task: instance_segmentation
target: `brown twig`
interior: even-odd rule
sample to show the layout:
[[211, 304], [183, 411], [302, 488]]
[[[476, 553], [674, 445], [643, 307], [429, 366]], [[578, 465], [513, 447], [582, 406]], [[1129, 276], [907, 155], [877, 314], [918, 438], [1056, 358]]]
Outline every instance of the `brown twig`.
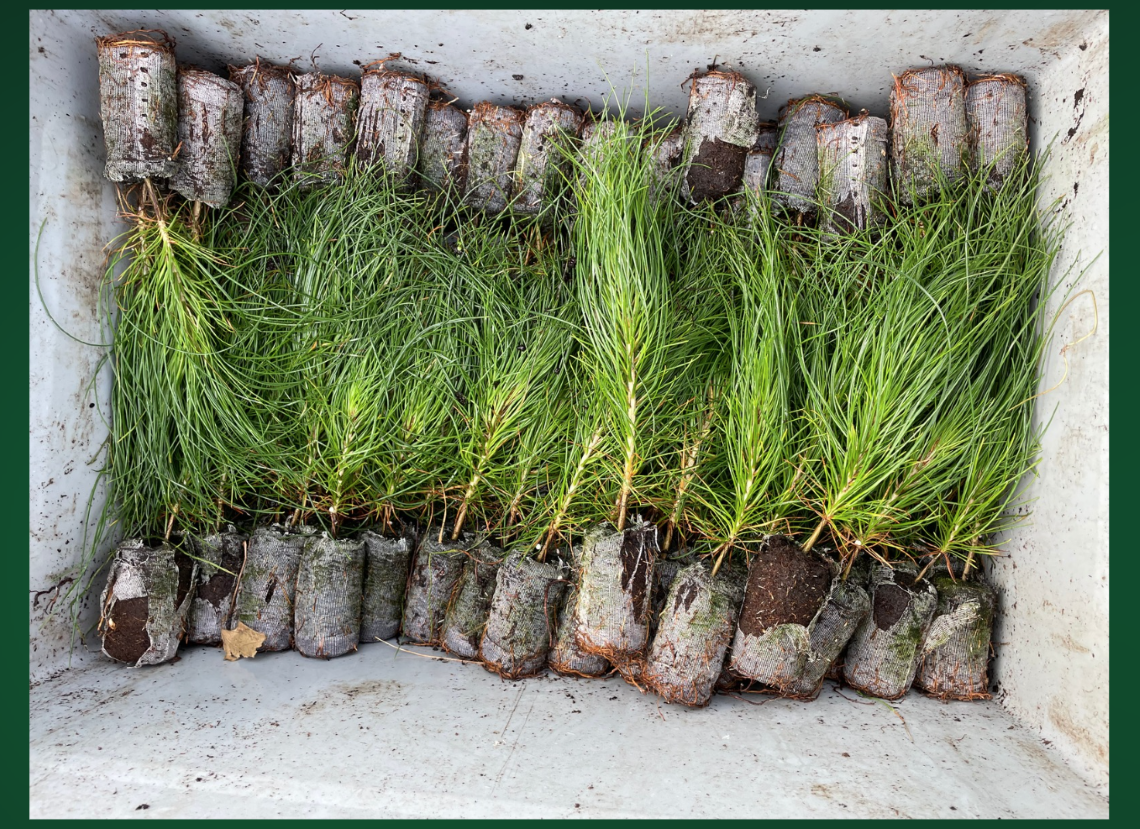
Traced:
[[241, 579], [246, 565], [247, 555], [248, 541], [242, 541], [243, 559], [242, 565], [235, 579], [234, 589], [231, 595], [231, 602], [229, 610], [223, 624], [224, 628], [228, 630], [236, 607], [236, 599], [240, 589]]

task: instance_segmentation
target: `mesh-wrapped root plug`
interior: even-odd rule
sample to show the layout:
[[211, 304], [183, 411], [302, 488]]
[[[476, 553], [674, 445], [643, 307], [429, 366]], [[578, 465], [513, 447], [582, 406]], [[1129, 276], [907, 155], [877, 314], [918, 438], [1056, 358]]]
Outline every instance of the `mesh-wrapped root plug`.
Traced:
[[938, 594], [938, 607], [922, 646], [919, 670], [914, 683], [928, 694], [944, 699], [972, 700], [989, 698], [987, 673], [997, 595], [993, 588], [987, 584], [954, 579], [947, 575], [934, 578], [933, 583]]
[[203, 70], [180, 68], [178, 75], [179, 116], [178, 129], [180, 166], [170, 181], [171, 188], [189, 201], [196, 201], [215, 208], [227, 205], [237, 181], [242, 129], [244, 98], [241, 88], [235, 83]]
[[494, 596], [480, 647], [480, 654], [485, 668], [507, 679], [517, 679], [539, 674], [546, 665], [548, 653], [553, 642], [558, 609], [564, 592], [566, 568], [558, 559], [543, 561], [513, 553], [499, 568]]
[[722, 670], [726, 651], [732, 639], [744, 593], [745, 570], [732, 564], [723, 568], [714, 577], [706, 563], [698, 562], [681, 569], [670, 587], [641, 679], [668, 702], [677, 702], [696, 707], [708, 705]]
[[873, 570], [871, 576], [871, 611], [858, 627], [848, 647], [844, 667], [844, 679], [853, 687], [884, 699], [901, 698], [911, 686], [922, 655], [922, 646], [938, 603], [935, 587], [926, 580], [915, 580], [916, 570], [911, 565], [897, 564], [892, 567], [880, 565]]
[[295, 88], [289, 69], [258, 61], [242, 67], [229, 67], [230, 80], [242, 87], [244, 99], [244, 123], [241, 145], [240, 171], [245, 178], [259, 187], [268, 187], [287, 170], [291, 162], [291, 147], [293, 127]]
[[888, 184], [888, 168], [887, 149], [888, 130], [886, 120], [863, 113], [855, 117], [834, 123], [822, 123], [817, 127], [818, 159], [820, 181], [819, 196], [822, 207], [821, 225], [825, 233], [837, 235], [846, 234], [880, 224], [884, 219], [876, 204], [886, 195]]
[[240, 621], [253, 630], [265, 634], [266, 638], [258, 650], [262, 652], [288, 650], [293, 646], [294, 601], [298, 567], [304, 547], [315, 531], [309, 527], [291, 529], [275, 524], [255, 529], [249, 540], [235, 609], [234, 622]]
[[587, 534], [582, 544], [577, 599], [574, 614], [577, 645], [585, 652], [603, 656], [621, 671], [631, 671], [643, 660], [647, 646], [652, 605], [653, 576], [657, 549], [657, 527], [638, 519], [622, 533], [603, 523]]
[[246, 535], [238, 532], [231, 526], [226, 531], [191, 539], [195, 555], [199, 560], [197, 586], [189, 613], [187, 639], [188, 644], [221, 645], [221, 632], [231, 616], [237, 581], [245, 556]]
[[176, 173], [179, 164], [174, 160], [178, 125], [178, 98], [174, 41], [161, 32], [137, 31], [96, 38], [99, 69], [100, 106], [106, 153], [105, 176], [113, 182], [140, 181], [149, 177], [168, 178]]
[[790, 213], [810, 217], [816, 214], [816, 192], [819, 181], [817, 126], [821, 124], [834, 123], [847, 118], [848, 112], [842, 105], [818, 95], [811, 95], [806, 97], [789, 101], [781, 110], [779, 118], [779, 143], [773, 159], [774, 169], [770, 176], [774, 202]]
[[429, 95], [428, 85], [420, 78], [409, 73], [383, 69], [382, 65], [365, 69], [361, 79], [359, 112], [357, 122], [357, 158], [362, 166], [383, 165], [400, 185], [412, 186], [417, 165]]
[[985, 171], [990, 189], [998, 189], [1028, 151], [1027, 85], [1020, 76], [1003, 74], [980, 78], [970, 83], [966, 91], [966, 108], [972, 146], [971, 159], [973, 169]]
[[365, 546], [363, 539], [334, 539], [323, 533], [306, 545], [299, 564], [295, 596], [294, 627], [294, 647], [305, 657], [334, 658], [356, 650], [359, 642]]
[[427, 105], [418, 162], [420, 180], [425, 188], [460, 193], [464, 191], [466, 182], [468, 114], [445, 102], [435, 101]]
[[360, 642], [364, 644], [390, 639], [398, 635], [404, 608], [404, 602], [413, 545], [408, 537], [391, 538], [369, 531], [363, 535], [366, 559], [362, 601]]
[[292, 160], [295, 178], [307, 184], [338, 182], [343, 176], [349, 149], [354, 137], [356, 111], [359, 103], [359, 89], [356, 83], [348, 79], [316, 73], [308, 73], [296, 77], [293, 125]]
[[525, 116], [523, 112], [512, 107], [497, 106], [488, 102], [481, 102], [471, 111], [468, 121], [467, 142], [466, 203], [489, 214], [496, 214], [505, 209], [513, 194], [515, 165], [521, 141]]
[[484, 541], [471, 550], [446, 613], [440, 642], [448, 652], [465, 659], [476, 659], [479, 655], [480, 643], [487, 624], [495, 589], [498, 571], [502, 561], [502, 551]]
[[439, 541], [439, 527], [430, 528], [421, 541], [414, 560], [407, 591], [402, 628], [403, 633], [411, 642], [421, 644], [440, 644], [445, 618], [456, 587], [463, 573], [468, 556], [466, 550], [474, 543], [474, 538], [465, 532], [457, 542]]
[[956, 65], [909, 70], [896, 77], [890, 99], [891, 123], [891, 174], [899, 197], [906, 205], [920, 202], [936, 192], [942, 182], [953, 184], [964, 175], [970, 155], [969, 132], [966, 110], [966, 77]]
[[581, 125], [582, 115], [577, 109], [556, 99], [532, 106], [527, 111], [515, 164], [515, 198], [513, 209], [520, 213], [535, 215], [552, 206], [562, 191], [565, 176], [568, 171], [569, 151]]
[[747, 150], [758, 140], [760, 119], [756, 111], [756, 88], [738, 72], [713, 70], [692, 79], [685, 125], [685, 144], [681, 162], [685, 172], [682, 184], [682, 196], [694, 203], [710, 199], [717, 199], [738, 189], [741, 182]]
[[185, 630], [197, 571], [197, 563], [165, 542], [152, 546], [139, 539], [128, 539], [119, 544], [110, 567], [106, 586], [100, 598], [101, 617], [99, 624], [103, 654], [114, 660], [134, 666], [156, 665], [173, 659]]

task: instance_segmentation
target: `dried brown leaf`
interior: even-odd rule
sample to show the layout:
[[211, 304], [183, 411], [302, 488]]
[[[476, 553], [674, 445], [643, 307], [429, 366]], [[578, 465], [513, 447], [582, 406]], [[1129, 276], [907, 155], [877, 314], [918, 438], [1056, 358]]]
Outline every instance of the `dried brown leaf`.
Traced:
[[239, 622], [234, 630], [222, 630], [221, 635], [226, 661], [235, 661], [243, 657], [253, 658], [256, 654], [257, 648], [266, 640], [266, 635], [250, 628], [243, 623]]

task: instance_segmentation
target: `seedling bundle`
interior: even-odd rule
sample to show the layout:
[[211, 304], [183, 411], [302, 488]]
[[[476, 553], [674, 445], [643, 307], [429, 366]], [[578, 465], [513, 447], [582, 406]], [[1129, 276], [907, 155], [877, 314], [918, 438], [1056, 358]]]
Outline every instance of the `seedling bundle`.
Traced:
[[1021, 79], [1000, 74], [970, 81], [954, 66], [910, 71], [896, 77], [890, 123], [819, 95], [788, 102], [777, 125], [760, 122], [751, 83], [722, 69], [694, 76], [683, 125], [652, 111], [633, 121], [619, 105], [588, 114], [556, 99], [523, 110], [481, 101], [467, 114], [425, 78], [391, 68], [394, 58], [365, 65], [360, 82], [255, 63], [230, 69], [230, 80], [174, 64], [173, 44], [161, 33], [135, 32], [98, 40], [108, 170], [134, 223], [108, 276], [117, 313], [113, 434], [107, 461], [121, 543], [102, 596], [104, 653], [132, 665], [172, 659], [180, 638], [206, 645], [248, 628], [263, 649], [329, 658], [402, 634], [515, 680], [547, 669], [588, 678], [613, 671], [670, 701], [704, 706], [718, 687], [814, 698], [829, 671], [868, 693], [895, 699], [913, 684], [941, 698], [983, 698], [995, 602], [978, 562], [1016, 521], [1017, 484], [1037, 459], [1032, 413], [1048, 326], [1040, 310], [1059, 235], [1038, 207]]

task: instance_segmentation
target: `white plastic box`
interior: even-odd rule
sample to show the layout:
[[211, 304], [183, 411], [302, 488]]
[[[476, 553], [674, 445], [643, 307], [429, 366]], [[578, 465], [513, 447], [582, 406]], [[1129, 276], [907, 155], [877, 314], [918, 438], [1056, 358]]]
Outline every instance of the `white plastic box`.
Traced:
[[[1108, 680], [1109, 242], [1108, 11], [147, 11], [31, 11], [29, 35], [30, 75], [30, 680], [32, 684], [32, 815], [141, 814], [143, 793], [154, 801], [155, 815], [392, 814], [729, 815], [1106, 815], [1109, 765]], [[823, 699], [812, 705], [776, 701], [757, 707], [723, 697], [701, 713], [667, 708], [621, 684], [534, 680], [507, 686], [474, 668], [407, 657], [378, 644], [332, 664], [279, 654], [232, 666], [213, 653], [149, 671], [110, 666], [92, 643], [72, 651], [70, 627], [44, 613], [75, 572], [91, 522], [84, 515], [99, 463], [90, 464], [107, 434], [108, 372], [91, 382], [104, 351], [65, 336], [44, 311], [80, 341], [101, 342], [96, 305], [107, 243], [120, 231], [114, 187], [105, 180], [94, 37], [137, 28], [163, 28], [176, 39], [178, 60], [215, 70], [259, 57], [328, 73], [357, 74], [359, 65], [398, 52], [469, 106], [480, 100], [527, 105], [553, 96], [596, 108], [612, 85], [681, 117], [689, 74], [719, 64], [742, 71], [761, 90], [761, 115], [771, 119], [786, 100], [812, 92], [839, 93], [853, 107], [886, 117], [892, 74], [917, 66], [955, 62], [968, 72], [1013, 71], [1027, 78], [1033, 147], [1052, 144], [1043, 201], [1057, 200], [1069, 229], [1055, 278], [1081, 278], [1078, 295], [1061, 316], [1046, 373], [1038, 415], [1054, 414], [1037, 479], [1029, 483], [1035, 516], [990, 570], [1002, 593], [994, 670], [996, 702], [942, 705], [911, 696], [897, 707], [915, 741], [910, 743], [891, 710]], [[176, 725], [187, 709], [216, 708], [215, 755], [204, 748], [197, 772], [178, 763], [194, 746]], [[309, 742], [259, 750], [292, 753], [271, 763], [255, 746], [278, 729], [309, 732]], [[856, 778], [835, 764], [887, 728], [899, 732], [860, 763]], [[115, 779], [99, 776], [104, 741], [116, 742], [133, 769]], [[751, 782], [719, 790], [712, 781], [767, 751], [766, 770], [742, 767]], [[398, 756], [400, 770], [374, 778], [356, 763], [361, 753], [377, 763]], [[387, 731], [397, 747], [356, 742], [368, 727]], [[304, 693], [345, 715], [313, 720]], [[231, 787], [244, 779], [257, 793], [228, 808]], [[786, 759], [805, 751], [812, 759], [794, 775]], [[469, 773], [452, 773], [460, 753], [476, 764]], [[606, 775], [620, 781], [609, 800], [600, 795]], [[193, 795], [213, 780], [226, 794]], [[971, 753], [953, 741], [983, 736]], [[91, 625], [97, 596], [88, 599], [84, 619]], [[920, 738], [941, 742], [941, 761]], [[854, 785], [857, 776], [870, 774], [879, 784]], [[1038, 780], [1043, 796], [1015, 774]], [[32, 282], [38, 264], [43, 304]], [[952, 809], [954, 792], [971, 795]], [[127, 694], [130, 702], [98, 708]], [[771, 803], [757, 807], [760, 787]]]

